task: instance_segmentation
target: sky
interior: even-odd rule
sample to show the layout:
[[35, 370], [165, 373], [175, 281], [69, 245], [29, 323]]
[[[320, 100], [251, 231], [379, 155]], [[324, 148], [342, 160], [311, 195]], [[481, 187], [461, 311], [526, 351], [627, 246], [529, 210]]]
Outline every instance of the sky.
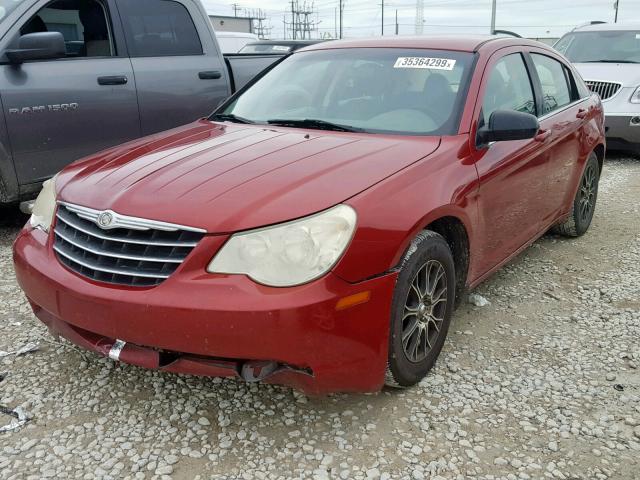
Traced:
[[[497, 28], [514, 31], [526, 37], [559, 37], [576, 26], [592, 20], [614, 21], [614, 0], [497, 0]], [[491, 0], [424, 0], [424, 33], [489, 33], [491, 18]], [[283, 38], [283, 15], [290, 21], [290, 2], [286, 0], [202, 0], [209, 14], [234, 15], [232, 4], [236, 3], [242, 9], [262, 9], [268, 17], [268, 24], [272, 27], [271, 38]], [[381, 0], [344, 0], [344, 37], [377, 36], [381, 35]], [[412, 0], [385, 0], [385, 35], [395, 35], [395, 11], [398, 10], [399, 34], [404, 35], [415, 34], [416, 2]], [[319, 22], [317, 35], [334, 34], [336, 25], [334, 18], [338, 5], [338, 0], [317, 0], [313, 2], [316, 13], [315, 20]], [[640, 23], [640, 0], [619, 0], [618, 23]]]

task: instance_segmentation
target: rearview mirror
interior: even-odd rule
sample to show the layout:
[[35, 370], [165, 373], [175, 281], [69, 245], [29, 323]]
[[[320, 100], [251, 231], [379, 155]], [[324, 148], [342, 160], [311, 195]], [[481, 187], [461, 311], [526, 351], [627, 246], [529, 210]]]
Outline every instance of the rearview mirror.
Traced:
[[484, 126], [478, 130], [477, 137], [479, 145], [485, 145], [491, 142], [521, 140], [534, 138], [538, 133], [540, 129], [538, 119], [533, 115], [527, 113], [510, 110], [496, 110], [491, 115], [489, 119], [488, 125]]
[[5, 51], [7, 57], [12, 64], [20, 64], [26, 61], [35, 60], [52, 59], [64, 57], [66, 54], [66, 48], [63, 35], [59, 32], [38, 32], [21, 36], [18, 41], [18, 48]]

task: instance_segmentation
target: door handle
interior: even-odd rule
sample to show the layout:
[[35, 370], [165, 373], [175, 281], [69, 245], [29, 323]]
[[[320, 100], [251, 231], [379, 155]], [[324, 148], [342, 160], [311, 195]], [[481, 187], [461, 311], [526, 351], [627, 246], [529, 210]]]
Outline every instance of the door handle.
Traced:
[[579, 119], [583, 119], [587, 117], [588, 113], [589, 112], [585, 109], [579, 109], [577, 114], [576, 115], [577, 118]]
[[101, 85], [106, 86], [119, 85], [123, 85], [128, 83], [128, 78], [125, 76], [103, 76], [98, 78], [98, 84]]
[[205, 71], [199, 72], [198, 77], [203, 80], [219, 79], [222, 78], [222, 72], [218, 70], [214, 70], [212, 71]]
[[552, 130], [540, 130], [538, 134], [534, 137], [534, 140], [538, 142], [543, 142], [550, 138], [552, 134]]

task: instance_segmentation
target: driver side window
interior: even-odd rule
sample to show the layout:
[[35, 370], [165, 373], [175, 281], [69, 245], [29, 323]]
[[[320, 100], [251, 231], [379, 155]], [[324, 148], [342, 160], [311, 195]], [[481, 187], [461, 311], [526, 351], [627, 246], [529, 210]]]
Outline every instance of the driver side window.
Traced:
[[512, 110], [536, 115], [536, 107], [532, 85], [521, 54], [516, 53], [505, 56], [493, 67], [488, 80], [482, 109], [481, 126], [486, 125], [492, 113], [497, 110]]
[[64, 37], [66, 49], [66, 57], [108, 57], [116, 55], [110, 27], [108, 12], [104, 4], [97, 0], [56, 0], [39, 10], [20, 30], [21, 35], [43, 32], [60, 32]]

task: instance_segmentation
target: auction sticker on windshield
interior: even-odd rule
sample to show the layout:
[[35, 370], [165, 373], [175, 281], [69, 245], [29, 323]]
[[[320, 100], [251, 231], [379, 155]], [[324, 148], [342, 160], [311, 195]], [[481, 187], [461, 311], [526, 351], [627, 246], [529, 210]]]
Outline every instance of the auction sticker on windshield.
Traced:
[[416, 57], [399, 57], [395, 63], [394, 68], [403, 68], [426, 69], [453, 70], [457, 60], [442, 58]]

